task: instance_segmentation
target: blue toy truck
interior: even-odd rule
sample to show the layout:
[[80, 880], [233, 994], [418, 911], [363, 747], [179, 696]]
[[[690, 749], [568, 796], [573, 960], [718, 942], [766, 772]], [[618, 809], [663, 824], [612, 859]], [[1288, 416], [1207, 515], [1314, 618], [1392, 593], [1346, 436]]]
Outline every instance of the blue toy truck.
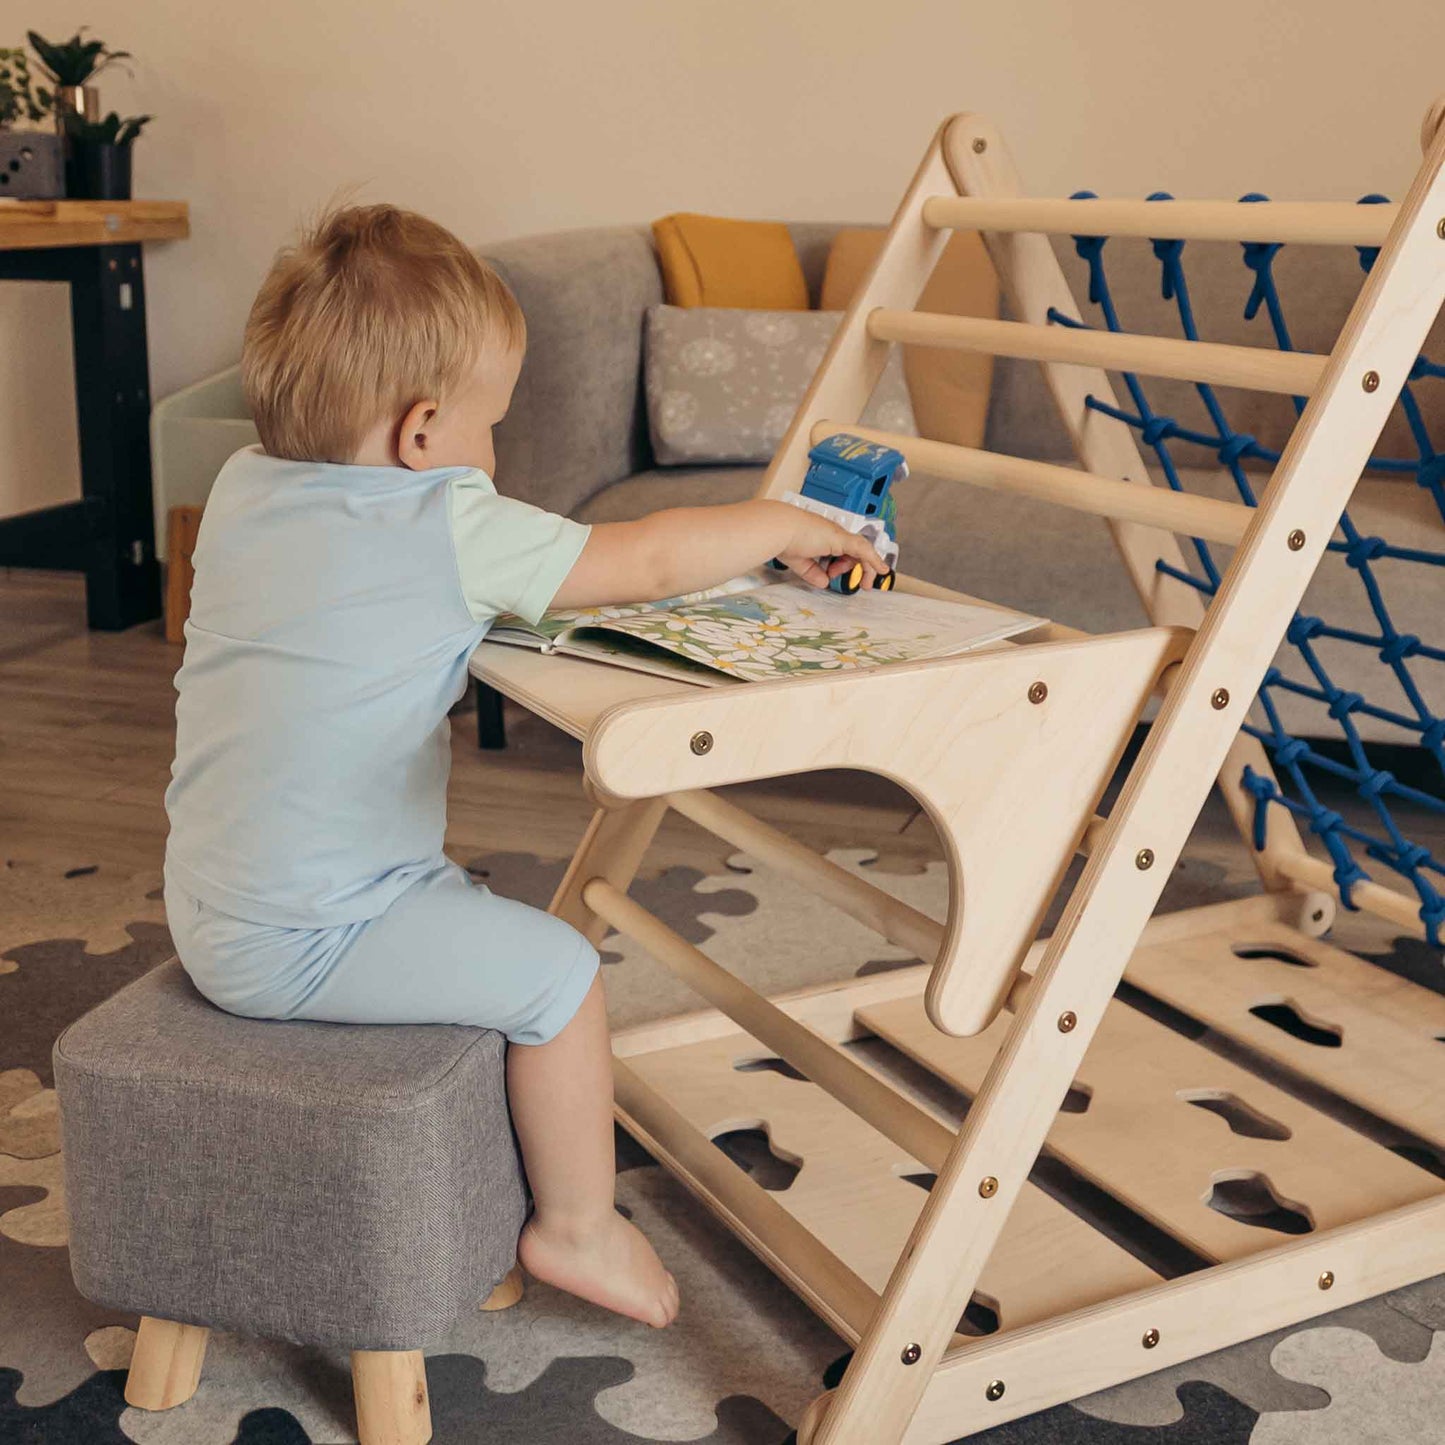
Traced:
[[[907, 463], [901, 452], [847, 433], [838, 433], [810, 448], [810, 465], [800, 492], [788, 493], [784, 500], [824, 516], [867, 539], [883, 557], [890, 569], [876, 577], [872, 586], [882, 591], [894, 588], [899, 551], [896, 534], [896, 504], [890, 490], [893, 483], [907, 475]], [[863, 571], [861, 564], [831, 580], [830, 589], [849, 596], [860, 589]]]

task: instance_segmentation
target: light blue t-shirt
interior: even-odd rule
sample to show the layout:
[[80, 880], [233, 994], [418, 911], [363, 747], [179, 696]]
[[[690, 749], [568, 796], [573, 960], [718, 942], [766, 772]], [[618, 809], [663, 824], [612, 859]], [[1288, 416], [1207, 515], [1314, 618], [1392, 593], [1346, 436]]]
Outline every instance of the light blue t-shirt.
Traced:
[[588, 527], [498, 494], [484, 472], [463, 468], [425, 470], [283, 461], [252, 447], [233, 455], [216, 479], [200, 529], [183, 667], [177, 676], [177, 749], [166, 804], [171, 826], [166, 859], [167, 876], [195, 898], [239, 919], [290, 927], [326, 927], [378, 916], [411, 883], [441, 860], [450, 749], [447, 712], [464, 690], [468, 657], [501, 612], [539, 619], [582, 551]]

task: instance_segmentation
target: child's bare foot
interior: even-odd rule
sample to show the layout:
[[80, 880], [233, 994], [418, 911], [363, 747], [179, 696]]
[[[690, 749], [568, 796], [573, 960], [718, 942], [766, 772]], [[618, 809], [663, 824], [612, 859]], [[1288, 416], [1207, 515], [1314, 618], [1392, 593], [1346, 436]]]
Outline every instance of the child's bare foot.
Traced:
[[537, 1279], [613, 1311], [658, 1328], [669, 1325], [678, 1313], [679, 1293], [674, 1277], [666, 1270], [642, 1232], [611, 1209], [594, 1227], [579, 1231], [542, 1228], [535, 1215], [524, 1228], [518, 1243], [518, 1258], [526, 1270]]

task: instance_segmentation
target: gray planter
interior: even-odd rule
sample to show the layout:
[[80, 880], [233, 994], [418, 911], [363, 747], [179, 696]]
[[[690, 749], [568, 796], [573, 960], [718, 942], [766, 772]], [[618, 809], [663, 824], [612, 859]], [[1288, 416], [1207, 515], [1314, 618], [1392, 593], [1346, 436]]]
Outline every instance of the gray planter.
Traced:
[[56, 199], [64, 196], [64, 175], [61, 137], [40, 132], [0, 129], [0, 197], [15, 199]]

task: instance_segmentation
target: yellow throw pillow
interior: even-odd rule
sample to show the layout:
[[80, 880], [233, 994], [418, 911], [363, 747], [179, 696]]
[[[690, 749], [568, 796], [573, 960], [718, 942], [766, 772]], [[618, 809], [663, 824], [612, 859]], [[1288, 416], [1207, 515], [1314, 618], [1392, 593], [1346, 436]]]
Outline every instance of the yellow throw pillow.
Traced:
[[[974, 448], [982, 446], [992, 383], [993, 358], [989, 355], [920, 347], [905, 347], [905, 371], [920, 435]], [[960, 231], [951, 238], [918, 302], [918, 310], [990, 318], [998, 317], [1000, 286], [980, 236]], [[877, 228], [844, 228], [837, 233], [828, 257], [819, 309], [845, 309], [873, 263], [887, 233]]]
[[783, 223], [736, 220], [680, 213], [654, 221], [652, 228], [662, 270], [667, 304], [686, 307], [726, 307], [771, 310], [805, 310], [810, 307], [806, 281], [789, 231]]

